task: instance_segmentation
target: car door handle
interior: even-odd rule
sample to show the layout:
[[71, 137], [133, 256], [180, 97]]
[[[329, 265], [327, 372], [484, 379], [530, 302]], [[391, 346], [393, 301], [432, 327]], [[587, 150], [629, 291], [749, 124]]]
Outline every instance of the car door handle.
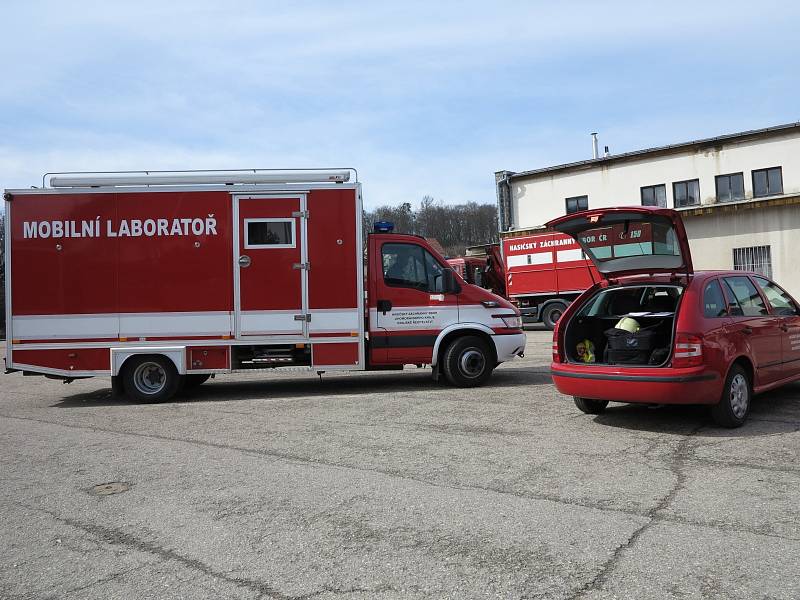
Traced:
[[787, 332], [789, 331], [789, 327], [787, 325], [783, 324], [780, 327], [783, 332]]
[[752, 328], [748, 327], [743, 327], [741, 330], [742, 333], [746, 335], [751, 335], [753, 332]]

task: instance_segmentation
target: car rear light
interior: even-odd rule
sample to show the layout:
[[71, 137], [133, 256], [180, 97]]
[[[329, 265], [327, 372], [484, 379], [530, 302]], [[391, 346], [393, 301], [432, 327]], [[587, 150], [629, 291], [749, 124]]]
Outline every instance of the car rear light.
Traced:
[[683, 333], [677, 333], [675, 341], [675, 345], [673, 357], [672, 366], [677, 368], [699, 366], [703, 364], [703, 358], [702, 337]]
[[558, 342], [556, 334], [554, 335], [552, 345], [552, 362], [558, 363], [562, 362], [559, 350]]

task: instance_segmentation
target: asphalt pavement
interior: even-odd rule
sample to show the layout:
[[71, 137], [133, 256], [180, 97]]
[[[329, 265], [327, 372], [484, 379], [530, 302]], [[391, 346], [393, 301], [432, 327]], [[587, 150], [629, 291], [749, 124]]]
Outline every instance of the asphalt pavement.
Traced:
[[0, 598], [265, 598], [269, 599], [524, 598], [800, 598], [800, 383], [756, 399], [749, 423], [737, 430], [716, 429], [703, 408], [613, 405], [601, 416], [587, 416], [554, 389], [548, 372], [550, 333], [530, 330], [525, 358], [501, 366], [486, 387], [464, 391], [431, 381], [429, 370], [360, 374], [259, 373], [219, 376], [193, 392], [165, 404], [147, 405], [112, 398], [108, 379], [61, 382], [16, 374], [0, 376]]

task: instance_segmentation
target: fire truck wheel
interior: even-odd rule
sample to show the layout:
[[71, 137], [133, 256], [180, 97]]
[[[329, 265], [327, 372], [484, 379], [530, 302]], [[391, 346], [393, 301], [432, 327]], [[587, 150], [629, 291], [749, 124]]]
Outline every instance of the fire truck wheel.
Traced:
[[561, 316], [566, 309], [566, 305], [560, 302], [556, 302], [549, 305], [545, 308], [542, 314], [542, 321], [546, 328], [552, 331], [555, 327], [556, 322], [560, 319]]
[[474, 336], [466, 336], [455, 339], [446, 349], [443, 356], [443, 370], [448, 383], [460, 387], [473, 387], [481, 385], [486, 382], [491, 375], [495, 361], [487, 345], [481, 338]]
[[167, 400], [175, 394], [180, 384], [180, 377], [172, 361], [163, 356], [153, 355], [132, 356], [125, 362], [122, 375], [123, 384], [126, 394], [137, 401], [146, 402], [158, 402]]
[[183, 384], [183, 389], [190, 390], [198, 387], [204, 383], [210, 378], [210, 374], [189, 374], [184, 377]]
[[577, 397], [574, 397], [574, 403], [583, 413], [590, 414], [600, 414], [604, 412], [609, 402], [605, 401], [595, 400]]

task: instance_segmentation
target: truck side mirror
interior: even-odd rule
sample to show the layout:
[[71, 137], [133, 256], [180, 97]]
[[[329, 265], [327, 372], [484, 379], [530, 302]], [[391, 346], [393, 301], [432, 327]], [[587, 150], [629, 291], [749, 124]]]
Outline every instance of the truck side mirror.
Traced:
[[448, 268], [443, 271], [443, 289], [444, 293], [458, 293], [461, 291], [461, 287], [458, 282], [456, 278], [453, 270]]

